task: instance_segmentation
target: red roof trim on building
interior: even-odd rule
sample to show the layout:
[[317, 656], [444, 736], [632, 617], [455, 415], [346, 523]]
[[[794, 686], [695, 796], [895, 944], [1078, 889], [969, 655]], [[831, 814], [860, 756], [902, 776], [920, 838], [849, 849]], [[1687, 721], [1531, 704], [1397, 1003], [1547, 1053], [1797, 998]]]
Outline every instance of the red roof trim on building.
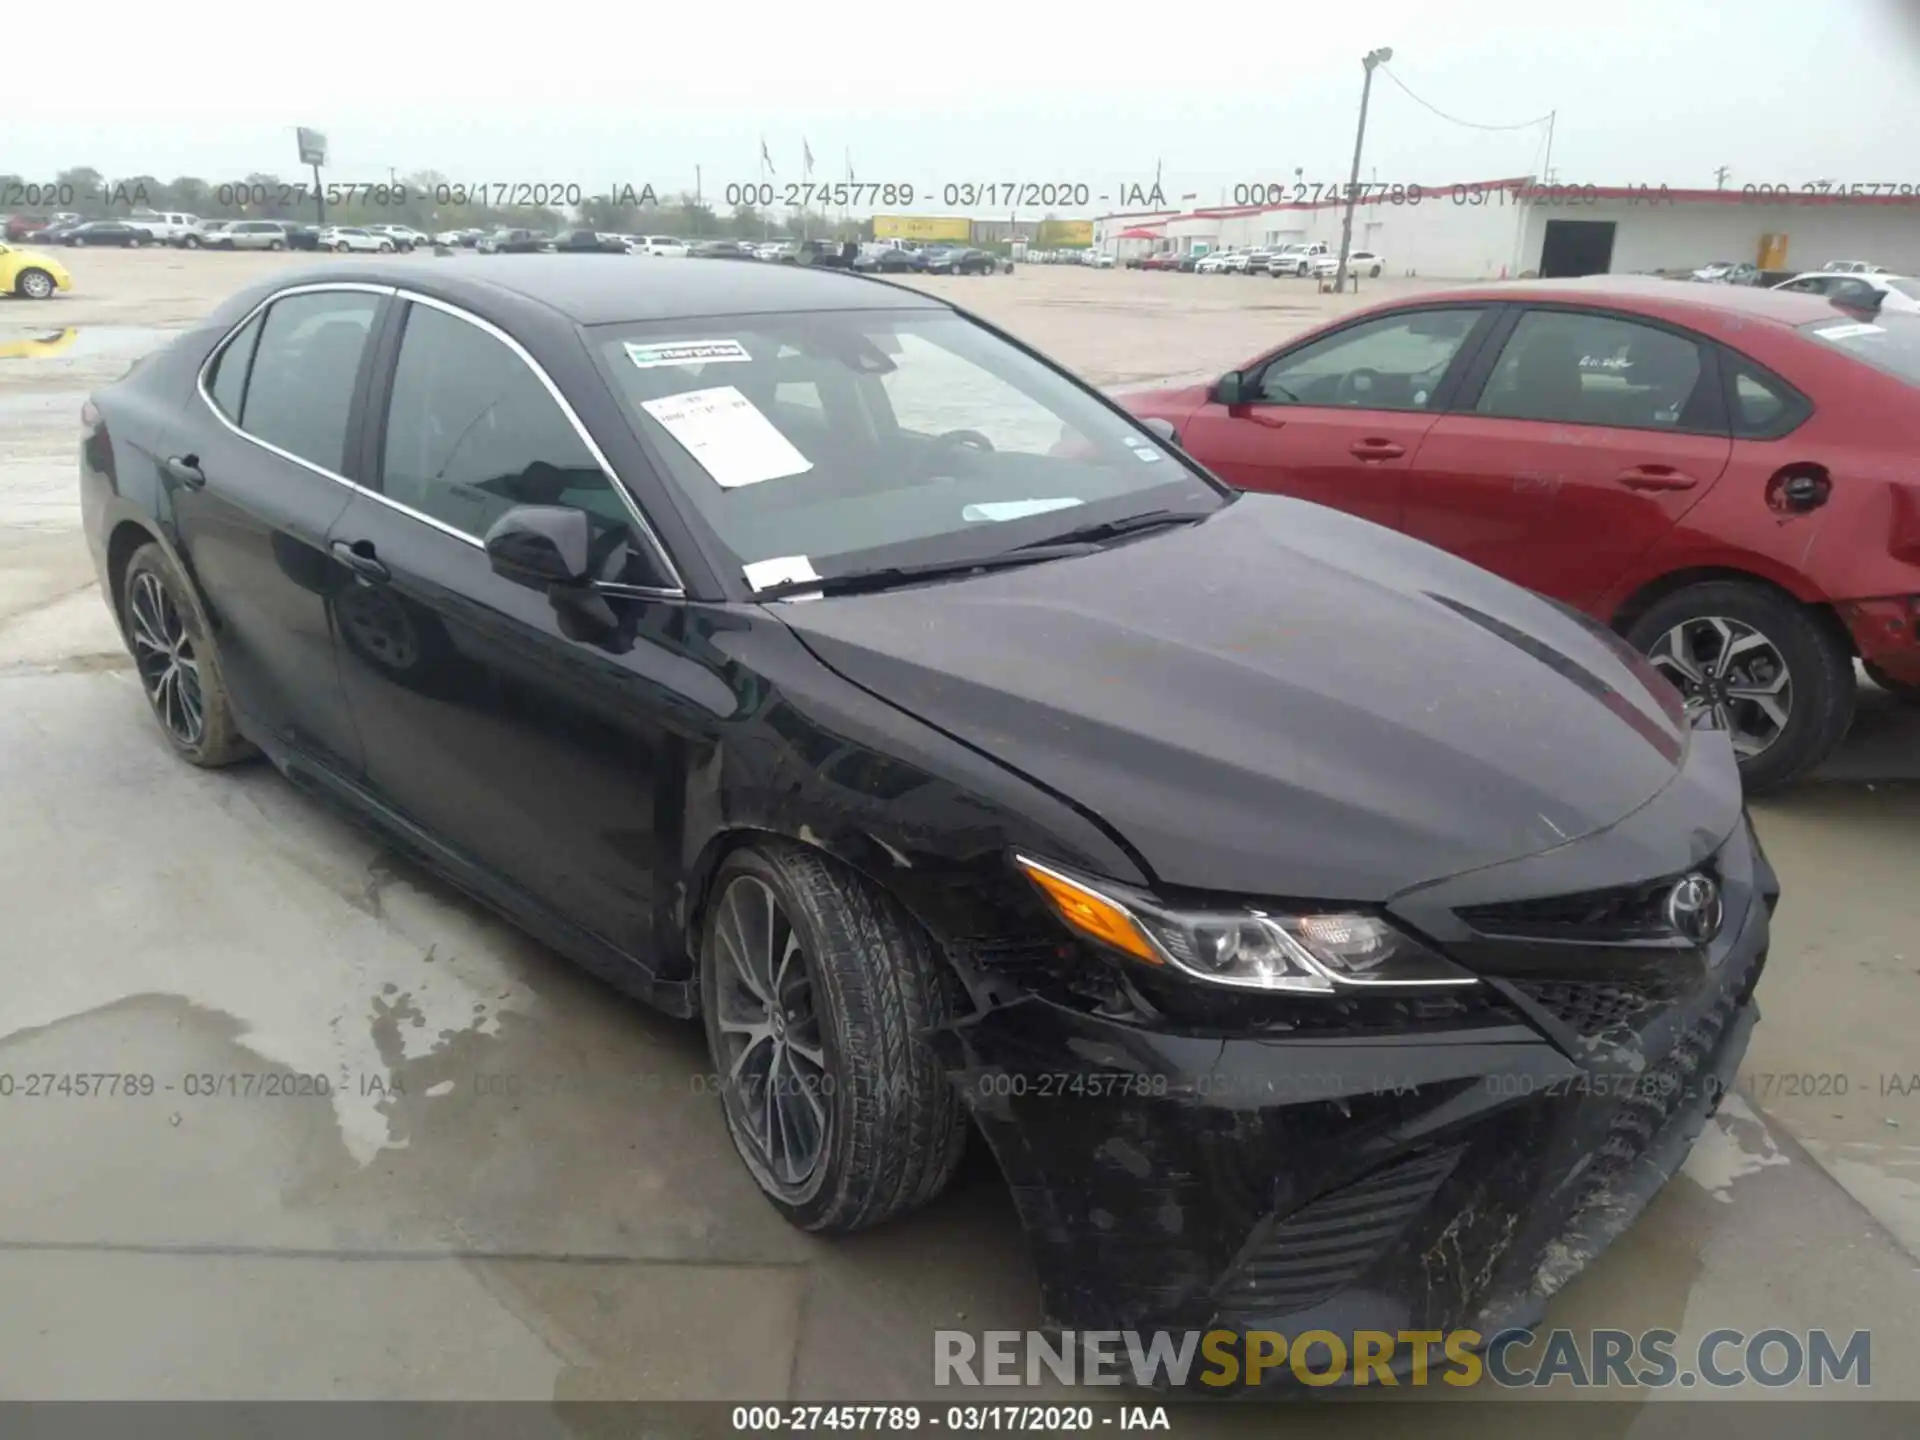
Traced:
[[[1434, 186], [1402, 186], [1398, 200], [1387, 190], [1363, 192], [1355, 206], [1402, 206], [1448, 202], [1468, 204], [1471, 195], [1507, 191], [1504, 205], [1538, 205], [1544, 209], [1565, 210], [1576, 219], [1580, 208], [1602, 201], [1623, 201], [1652, 210], [1680, 204], [1738, 205], [1760, 211], [1822, 205], [1850, 205], [1920, 208], [1920, 184], [1907, 194], [1881, 194], [1801, 190], [1790, 187], [1750, 186], [1739, 189], [1663, 189], [1658, 182], [1611, 186], [1541, 183], [1529, 176]], [[1220, 219], [1284, 212], [1308, 212], [1345, 207], [1343, 196], [1263, 205], [1204, 207], [1187, 212], [1115, 212], [1098, 220], [1163, 226], [1183, 220]], [[1417, 202], [1405, 197], [1417, 188], [1422, 198]]]

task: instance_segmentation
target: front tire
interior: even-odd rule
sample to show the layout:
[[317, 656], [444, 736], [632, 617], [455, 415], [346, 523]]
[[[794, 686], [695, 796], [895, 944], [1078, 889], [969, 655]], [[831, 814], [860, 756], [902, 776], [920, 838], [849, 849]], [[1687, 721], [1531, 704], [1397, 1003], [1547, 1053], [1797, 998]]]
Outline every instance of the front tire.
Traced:
[[818, 852], [788, 843], [742, 849], [727, 859], [714, 883], [701, 946], [701, 1004], [728, 1127], [739, 1155], [771, 1204], [799, 1229], [846, 1234], [901, 1216], [931, 1201], [950, 1183], [967, 1138], [964, 1110], [926, 1036], [952, 1019], [951, 981], [932, 940], [889, 896]]
[[45, 270], [38, 267], [29, 267], [21, 272], [16, 279], [15, 292], [23, 298], [44, 300], [52, 297], [56, 287], [53, 276]]
[[134, 552], [123, 576], [121, 614], [123, 630], [142, 688], [166, 738], [181, 757], [197, 767], [216, 768], [245, 758], [255, 752], [237, 729], [216, 650], [190, 588], [158, 544], [149, 542]]
[[197, 249], [201, 248], [202, 242], [198, 236], [189, 234], [182, 242], [183, 248], [190, 249]]
[[1738, 581], [1716, 581], [1685, 588], [1659, 601], [1629, 627], [1626, 636], [1686, 696], [1690, 717], [1712, 717], [1732, 732], [1745, 788], [1750, 797], [1785, 787], [1821, 764], [1844, 739], [1855, 711], [1856, 689], [1848, 645], [1817, 614], [1782, 593]]
[[344, 241], [338, 241], [333, 248], [338, 253], [346, 253], [350, 251], [351, 247], [349, 243]]
[[267, 247], [270, 251], [283, 251], [286, 247], [284, 242], [279, 240], [272, 240]]

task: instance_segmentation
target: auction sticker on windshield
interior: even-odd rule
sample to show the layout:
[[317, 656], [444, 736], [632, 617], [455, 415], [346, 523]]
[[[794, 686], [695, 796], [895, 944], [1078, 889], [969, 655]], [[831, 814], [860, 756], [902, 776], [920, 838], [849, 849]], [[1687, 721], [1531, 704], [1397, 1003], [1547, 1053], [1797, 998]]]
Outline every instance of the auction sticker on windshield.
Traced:
[[1074, 497], [976, 503], [963, 507], [962, 517], [965, 522], [999, 522], [1017, 519], [1079, 505], [1084, 502]]
[[730, 385], [677, 394], [642, 402], [642, 408], [662, 425], [721, 487], [734, 488], [809, 472], [814, 466], [743, 393]]
[[1885, 333], [1885, 327], [1864, 323], [1854, 323], [1819, 329], [1815, 333], [1828, 340], [1840, 340], [1864, 335]]
[[650, 344], [627, 342], [624, 347], [631, 362], [638, 368], [751, 361], [751, 356], [736, 339], [669, 342]]
[[819, 576], [807, 556], [786, 556], [751, 562], [743, 566], [743, 574], [752, 588], [757, 591], [776, 585], [818, 580]]

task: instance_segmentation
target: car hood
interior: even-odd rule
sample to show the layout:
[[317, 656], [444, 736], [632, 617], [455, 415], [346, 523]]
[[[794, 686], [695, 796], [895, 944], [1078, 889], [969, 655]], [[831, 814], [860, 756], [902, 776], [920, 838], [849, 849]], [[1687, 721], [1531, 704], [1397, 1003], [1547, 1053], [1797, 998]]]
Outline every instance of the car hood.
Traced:
[[1200, 524], [1147, 535], [1094, 554], [903, 590], [784, 604], [777, 611], [821, 660], [844, 677], [996, 759], [1101, 820], [1159, 884], [1261, 896], [1380, 902], [1412, 885], [1553, 848], [1615, 823], [1664, 789], [1684, 761], [1689, 741], [1677, 694], [1636, 655], [1590, 621], [1424, 544], [1320, 506], [1249, 494]]

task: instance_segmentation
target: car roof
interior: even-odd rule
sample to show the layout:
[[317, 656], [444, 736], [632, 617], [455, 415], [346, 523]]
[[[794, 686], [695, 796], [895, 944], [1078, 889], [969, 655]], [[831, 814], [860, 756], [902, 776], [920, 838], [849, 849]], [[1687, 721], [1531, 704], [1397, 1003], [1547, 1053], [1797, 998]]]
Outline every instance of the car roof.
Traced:
[[1700, 323], [1729, 315], [1796, 326], [1832, 316], [1832, 301], [1820, 296], [1762, 288], [1702, 284], [1695, 282], [1626, 275], [1598, 275], [1573, 279], [1507, 281], [1449, 289], [1418, 297], [1422, 302], [1467, 300], [1530, 303], [1613, 304], [1623, 308]]
[[648, 266], [610, 266], [603, 258], [583, 255], [496, 255], [465, 262], [334, 265], [284, 277], [277, 286], [345, 281], [395, 285], [456, 303], [480, 304], [506, 295], [538, 303], [581, 325], [817, 310], [947, 310], [953, 307], [922, 292], [834, 270], [788, 265], [690, 264], [665, 273]]

